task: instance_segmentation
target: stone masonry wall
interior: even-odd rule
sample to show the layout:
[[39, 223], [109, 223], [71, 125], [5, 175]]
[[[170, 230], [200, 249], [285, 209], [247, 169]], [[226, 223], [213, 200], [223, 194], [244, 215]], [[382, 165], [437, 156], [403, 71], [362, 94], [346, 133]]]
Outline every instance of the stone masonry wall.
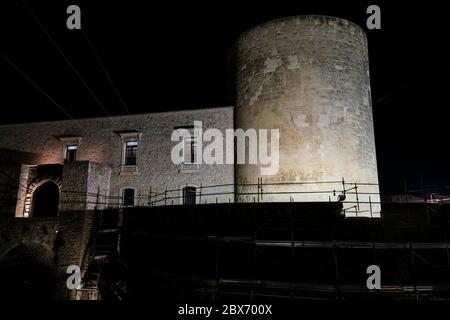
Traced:
[[[233, 107], [227, 107], [123, 116], [107, 118], [98, 118], [23, 124], [0, 125], [0, 148], [40, 154], [39, 163], [32, 164], [48, 164], [63, 163], [63, 144], [58, 137], [65, 136], [81, 137], [77, 153], [77, 160], [96, 162], [111, 169], [109, 186], [101, 187], [101, 191], [109, 194], [109, 205], [119, 205], [121, 193], [124, 188], [131, 187], [136, 189], [136, 197], [140, 196], [138, 204], [143, 205], [147, 203], [150, 190], [160, 192], [166, 189], [179, 189], [187, 184], [195, 186], [234, 183], [234, 170], [233, 165], [202, 165], [195, 171], [182, 170], [181, 166], [173, 164], [171, 160], [171, 151], [176, 142], [171, 142], [171, 134], [175, 127], [186, 126], [193, 126], [195, 121], [202, 121], [204, 130], [208, 128], [216, 128], [222, 130], [226, 128], [233, 128]], [[123, 141], [117, 132], [134, 130], [142, 133], [139, 143], [136, 172], [128, 172], [121, 169], [122, 163]], [[89, 186], [89, 190], [97, 192], [99, 186]], [[103, 181], [107, 183], [107, 177]]]
[[88, 249], [89, 242], [93, 220], [93, 212], [77, 212], [63, 212], [59, 217], [45, 218], [0, 218], [0, 261], [12, 250], [17, 247], [31, 248], [35, 252], [37, 260], [51, 268], [54, 274], [54, 280], [55, 298], [64, 299], [71, 293], [66, 290], [66, 281], [67, 277], [66, 270], [69, 265], [74, 265], [81, 266], [85, 264], [84, 258]]
[[[347, 182], [378, 183], [371, 100], [367, 39], [364, 32], [358, 25], [340, 18], [321, 16], [294, 16], [271, 21], [255, 27], [241, 35], [231, 51], [230, 61], [234, 76], [235, 92], [235, 128], [280, 129], [280, 168], [277, 174], [262, 177], [265, 182], [282, 183], [313, 181], [340, 181], [343, 177]], [[256, 183], [256, 179], [260, 174], [259, 166], [237, 165], [236, 170], [236, 183]], [[307, 197], [296, 196], [294, 201], [327, 201], [329, 194], [311, 194]], [[339, 184], [329, 186], [311, 185], [300, 188], [299, 192], [339, 188]], [[267, 201], [289, 201], [289, 195], [266, 197]], [[378, 192], [378, 187], [366, 187], [366, 192]], [[352, 197], [347, 193], [347, 201]]]

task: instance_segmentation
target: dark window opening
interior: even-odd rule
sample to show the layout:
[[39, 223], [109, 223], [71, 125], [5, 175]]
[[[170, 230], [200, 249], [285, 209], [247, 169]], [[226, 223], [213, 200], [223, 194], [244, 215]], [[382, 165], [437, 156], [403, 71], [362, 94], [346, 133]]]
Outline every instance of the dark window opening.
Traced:
[[196, 204], [196, 187], [188, 186], [183, 188], [183, 204], [188, 205]]
[[186, 164], [195, 164], [196, 162], [196, 147], [197, 149], [196, 141], [194, 137], [190, 137], [192, 138], [187, 139], [185, 143], [185, 150], [184, 159]]
[[77, 145], [68, 145], [66, 149], [66, 156], [65, 158], [67, 162], [69, 162], [76, 161], [77, 147]]
[[195, 144], [194, 139], [191, 139], [190, 150], [191, 148], [191, 154], [190, 163], [195, 163]]
[[138, 141], [128, 141], [126, 142], [125, 159], [125, 165], [136, 165], [137, 153]]
[[135, 189], [128, 188], [123, 190], [123, 206], [129, 207], [130, 206], [134, 206]]

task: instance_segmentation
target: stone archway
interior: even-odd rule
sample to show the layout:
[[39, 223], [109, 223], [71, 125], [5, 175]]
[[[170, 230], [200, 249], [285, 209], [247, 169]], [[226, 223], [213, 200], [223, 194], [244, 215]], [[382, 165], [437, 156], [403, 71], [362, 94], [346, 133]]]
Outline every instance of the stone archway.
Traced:
[[[28, 187], [27, 192], [25, 198], [24, 213], [24, 217], [28, 217], [35, 214], [36, 205], [39, 211], [36, 216], [56, 216], [58, 212], [59, 200], [60, 196], [61, 184], [61, 179], [58, 177], [37, 177]], [[44, 213], [47, 209], [48, 213]]]
[[58, 215], [58, 210], [60, 194], [60, 190], [57, 184], [50, 180], [43, 183], [34, 191], [33, 195], [32, 208], [31, 213], [33, 217], [52, 217]]

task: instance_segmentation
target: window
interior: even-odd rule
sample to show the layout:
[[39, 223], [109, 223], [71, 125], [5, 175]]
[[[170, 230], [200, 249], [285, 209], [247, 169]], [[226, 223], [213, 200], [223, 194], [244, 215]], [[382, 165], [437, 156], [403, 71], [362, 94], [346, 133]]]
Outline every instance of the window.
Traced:
[[191, 186], [187, 186], [183, 188], [183, 204], [188, 205], [196, 204], [196, 187]]
[[68, 145], [66, 148], [65, 160], [69, 162], [76, 161], [77, 147], [77, 145]]
[[136, 165], [137, 153], [138, 141], [136, 140], [126, 141], [125, 158], [125, 165]]
[[123, 206], [127, 207], [134, 206], [135, 194], [135, 190], [131, 188], [127, 188], [123, 190]]
[[127, 130], [123, 131], [114, 131], [121, 139], [121, 143], [122, 149], [121, 148], [120, 170], [119, 175], [137, 175], [138, 173], [137, 158], [138, 148], [142, 137], [142, 133], [134, 130]]
[[182, 157], [181, 161], [176, 161], [182, 165], [181, 166], [180, 171], [187, 173], [198, 173], [201, 165], [202, 155], [202, 141], [201, 137], [202, 133], [202, 121], [194, 121], [194, 125], [178, 126], [173, 127], [176, 130], [181, 130], [179, 133], [183, 140], [181, 142], [182, 150]]
[[193, 164], [197, 163], [197, 147], [195, 137], [191, 136], [190, 138], [186, 139], [185, 143], [184, 152], [184, 163], [187, 164]]
[[66, 162], [72, 162], [77, 160], [77, 155], [78, 147], [80, 146], [82, 138], [78, 136], [70, 135], [65, 135], [57, 137], [61, 143], [61, 158]]

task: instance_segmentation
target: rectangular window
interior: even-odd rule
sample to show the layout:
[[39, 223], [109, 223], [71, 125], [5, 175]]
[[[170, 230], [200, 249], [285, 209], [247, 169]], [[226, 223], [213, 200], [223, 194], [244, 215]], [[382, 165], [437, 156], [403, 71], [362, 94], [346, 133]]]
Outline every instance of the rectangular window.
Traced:
[[188, 186], [183, 188], [183, 204], [188, 205], [196, 204], [196, 188], [191, 186]]
[[138, 141], [136, 140], [131, 140], [133, 141], [128, 141], [126, 142], [125, 157], [125, 165], [136, 165], [137, 153]]
[[135, 189], [128, 188], [123, 190], [123, 206], [127, 207], [131, 206], [135, 206], [134, 205]]
[[69, 145], [66, 147], [66, 151], [65, 160], [68, 162], [76, 161], [77, 147], [77, 145]]
[[184, 152], [184, 163], [187, 164], [193, 164], [197, 163], [197, 148], [196, 141], [194, 137], [189, 137], [191, 138], [186, 139], [185, 143]]

